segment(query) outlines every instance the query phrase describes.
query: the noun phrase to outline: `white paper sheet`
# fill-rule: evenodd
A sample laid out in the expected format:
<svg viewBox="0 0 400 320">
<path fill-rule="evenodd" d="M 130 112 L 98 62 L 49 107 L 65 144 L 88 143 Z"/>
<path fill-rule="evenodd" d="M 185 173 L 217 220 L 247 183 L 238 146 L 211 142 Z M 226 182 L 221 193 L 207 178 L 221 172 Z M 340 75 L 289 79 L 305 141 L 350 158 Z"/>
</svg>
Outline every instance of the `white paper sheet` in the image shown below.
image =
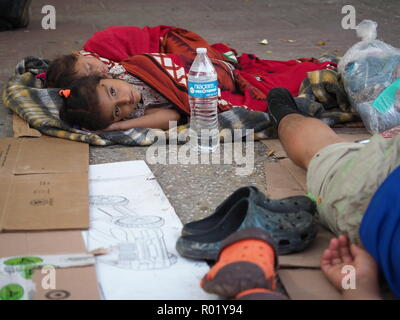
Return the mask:
<svg viewBox="0 0 400 320">
<path fill-rule="evenodd" d="M 113 248 L 110 254 L 97 257 L 96 267 L 100 290 L 104 299 L 170 299 L 174 300 L 217 299 L 217 296 L 205 293 L 200 286 L 200 281 L 210 268 L 206 263 L 183 258 L 175 251 L 175 245 L 182 228 L 182 224 L 152 173 L 144 161 L 130 161 L 95 165 L 91 165 L 89 169 L 90 211 L 90 230 L 83 233 L 88 250 L 93 250 L 99 248 Z"/>
</svg>

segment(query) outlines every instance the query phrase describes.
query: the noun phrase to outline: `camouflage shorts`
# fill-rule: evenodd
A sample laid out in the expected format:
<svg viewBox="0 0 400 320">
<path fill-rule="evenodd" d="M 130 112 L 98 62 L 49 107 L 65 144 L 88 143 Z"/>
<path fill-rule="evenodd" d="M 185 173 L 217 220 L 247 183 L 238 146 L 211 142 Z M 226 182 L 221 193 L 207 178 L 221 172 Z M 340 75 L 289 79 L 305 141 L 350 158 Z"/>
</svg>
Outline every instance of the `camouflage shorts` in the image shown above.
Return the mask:
<svg viewBox="0 0 400 320">
<path fill-rule="evenodd" d="M 361 244 L 359 234 L 359 227 L 365 211 L 376 190 L 389 174 L 400 165 L 400 135 L 390 139 L 385 139 L 380 135 L 376 135 L 371 138 L 370 142 L 364 145 L 356 143 L 337 143 L 324 148 L 311 159 L 307 174 L 307 184 L 309 195 L 316 200 L 320 222 L 337 235 L 347 234 L 351 241 Z"/>
</svg>

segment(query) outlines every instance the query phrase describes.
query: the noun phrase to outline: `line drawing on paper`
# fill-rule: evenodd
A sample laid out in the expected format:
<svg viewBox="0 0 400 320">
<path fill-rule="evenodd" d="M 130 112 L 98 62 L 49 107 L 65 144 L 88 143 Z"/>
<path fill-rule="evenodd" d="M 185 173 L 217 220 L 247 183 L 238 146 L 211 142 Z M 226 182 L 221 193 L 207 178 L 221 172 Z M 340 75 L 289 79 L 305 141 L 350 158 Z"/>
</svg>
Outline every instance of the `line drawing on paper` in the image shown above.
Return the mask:
<svg viewBox="0 0 400 320">
<path fill-rule="evenodd" d="M 91 221 L 91 228 L 89 234 L 89 238 L 101 243 L 113 244 L 111 252 L 98 258 L 98 262 L 103 262 L 113 266 L 125 269 L 144 270 L 165 269 L 170 267 L 177 262 L 177 256 L 168 252 L 164 238 L 162 227 L 164 224 L 164 218 L 157 216 L 139 216 L 129 205 L 129 200 L 125 197 L 117 195 L 96 195 L 90 197 L 90 203 L 91 209 L 97 210 L 108 217 L 109 222 L 102 219 L 95 219 Z"/>
</svg>

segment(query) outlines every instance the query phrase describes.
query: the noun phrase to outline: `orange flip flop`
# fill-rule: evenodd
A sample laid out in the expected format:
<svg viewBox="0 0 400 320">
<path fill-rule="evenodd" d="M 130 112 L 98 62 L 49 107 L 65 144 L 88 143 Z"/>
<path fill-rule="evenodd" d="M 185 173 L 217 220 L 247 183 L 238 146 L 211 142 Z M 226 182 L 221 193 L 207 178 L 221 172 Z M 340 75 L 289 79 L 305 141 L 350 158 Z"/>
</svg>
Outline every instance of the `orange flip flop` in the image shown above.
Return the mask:
<svg viewBox="0 0 400 320">
<path fill-rule="evenodd" d="M 260 293 L 267 299 L 286 299 L 286 297 L 276 292 L 276 278 L 278 266 L 278 258 L 276 252 L 274 241 L 266 231 L 258 228 L 247 228 L 232 234 L 222 243 L 217 262 L 204 277 L 201 282 L 202 288 L 207 292 L 230 298 L 247 299 L 252 297 L 256 298 L 260 298 Z"/>
</svg>

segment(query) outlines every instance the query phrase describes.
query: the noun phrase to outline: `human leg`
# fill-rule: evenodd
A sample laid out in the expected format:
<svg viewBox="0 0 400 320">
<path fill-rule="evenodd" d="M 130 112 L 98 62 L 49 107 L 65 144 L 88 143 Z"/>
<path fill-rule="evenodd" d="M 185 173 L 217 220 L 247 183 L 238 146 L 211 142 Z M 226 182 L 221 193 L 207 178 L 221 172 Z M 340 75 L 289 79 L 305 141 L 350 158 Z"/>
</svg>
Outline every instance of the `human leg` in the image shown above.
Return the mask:
<svg viewBox="0 0 400 320">
<path fill-rule="evenodd" d="M 320 120 L 313 118 L 305 117 L 299 114 L 290 114 L 283 118 L 278 127 L 278 133 L 280 140 L 290 159 L 302 168 L 307 169 L 310 162 L 314 155 L 327 146 L 336 143 L 345 142 L 333 130 Z"/>
<path fill-rule="evenodd" d="M 337 143 L 344 142 L 333 130 L 322 121 L 318 119 L 304 116 L 302 112 L 298 110 L 294 99 L 286 89 L 278 88 L 270 91 L 268 98 L 269 112 L 272 120 L 275 124 L 277 128 L 279 138 L 290 159 L 302 168 L 307 169 L 309 163 L 314 155 L 326 146 Z"/>
<path fill-rule="evenodd" d="M 328 146 L 319 152 L 310 162 L 307 173 L 307 187 L 309 195 L 317 201 L 317 208 L 319 221 L 337 235 L 346 234 L 353 243 L 361 244 L 359 236 L 359 228 L 365 212 L 372 197 L 380 185 L 392 171 L 400 165 L 400 136 L 390 139 L 385 139 L 379 135 L 371 137 L 369 144 L 347 143 L 340 143 Z"/>
</svg>

